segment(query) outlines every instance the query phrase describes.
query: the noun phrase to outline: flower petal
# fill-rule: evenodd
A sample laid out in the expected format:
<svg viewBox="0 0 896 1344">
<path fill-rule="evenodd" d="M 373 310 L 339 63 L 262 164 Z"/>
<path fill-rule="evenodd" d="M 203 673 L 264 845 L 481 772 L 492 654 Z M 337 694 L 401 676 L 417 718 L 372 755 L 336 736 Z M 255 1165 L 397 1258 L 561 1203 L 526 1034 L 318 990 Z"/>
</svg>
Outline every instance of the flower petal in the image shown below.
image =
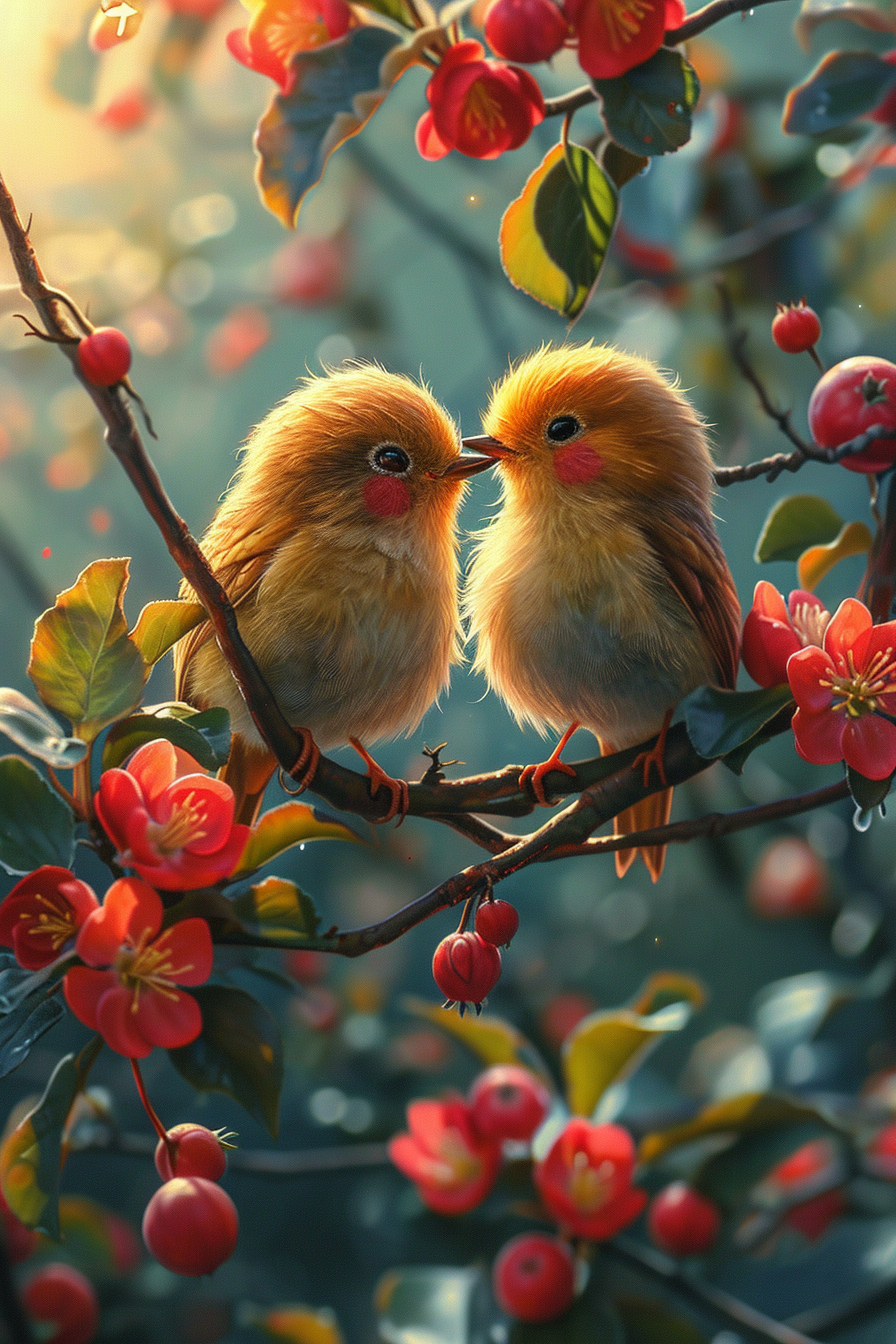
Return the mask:
<svg viewBox="0 0 896 1344">
<path fill-rule="evenodd" d="M 809 646 L 793 654 L 789 659 L 786 666 L 787 677 L 793 694 L 800 708 L 813 713 L 818 713 L 829 709 L 833 701 L 833 694 L 830 685 L 824 685 L 837 673 L 832 661 L 824 651 L 814 646 Z"/>
<path fill-rule="evenodd" d="M 147 805 L 152 812 L 155 800 L 178 776 L 176 748 L 167 739 L 156 739 L 141 746 L 126 762 L 126 772 L 134 778 L 144 797 Z M 199 765 L 194 763 L 197 770 Z"/>
<path fill-rule="evenodd" d="M 415 144 L 420 156 L 429 161 L 436 161 L 444 157 L 450 152 L 451 146 L 445 143 L 436 131 L 431 110 L 422 114 L 418 121 L 415 132 Z"/>
<path fill-rule="evenodd" d="M 837 661 L 841 660 L 845 663 L 846 655 L 854 649 L 860 638 L 872 625 L 871 613 L 864 604 L 854 598 L 847 598 L 842 602 L 833 616 L 825 632 L 824 649 Z"/>
<path fill-rule="evenodd" d="M 164 911 L 160 897 L 154 889 L 139 879 L 125 878 L 113 882 L 105 896 L 103 905 L 90 915 L 79 932 L 76 949 L 82 960 L 93 966 L 109 965 L 114 961 L 122 944 L 129 943 L 134 945 L 155 935 L 161 926 Z"/>
<path fill-rule="evenodd" d="M 789 621 L 787 606 L 781 593 L 769 581 L 759 580 L 755 586 L 751 610 L 760 615 L 785 623 Z"/>
<path fill-rule="evenodd" d="M 843 759 L 842 739 L 846 721 L 845 710 L 840 706 L 817 713 L 799 708 L 791 719 L 796 749 L 803 759 L 815 764 L 831 764 Z"/>
<path fill-rule="evenodd" d="M 96 1025 L 108 1045 L 117 1052 L 130 1058 L 143 1058 L 152 1052 L 153 1044 L 142 1033 L 138 1025 L 139 1008 L 135 1011 L 135 991 L 118 984 L 103 995 L 97 1006 Z M 145 991 L 141 991 L 136 1003 L 141 1006 Z"/>
<path fill-rule="evenodd" d="M 135 810 L 144 807 L 143 795 L 137 782 L 126 770 L 110 769 L 101 774 L 99 789 L 94 797 L 94 808 L 104 829 L 119 851 L 128 849 L 127 828 L 128 819 Z"/>
<path fill-rule="evenodd" d="M 168 809 L 167 815 L 158 814 L 158 820 L 166 823 L 176 813 L 185 813 L 192 824 L 191 832 L 182 847 L 198 854 L 210 854 L 220 849 L 231 831 L 234 815 L 234 794 L 230 786 L 220 780 L 194 774 L 177 779 L 166 791 L 163 799 L 158 800 Z"/>
<path fill-rule="evenodd" d="M 766 688 L 787 683 L 787 662 L 790 656 L 799 650 L 801 645 L 789 622 L 769 618 L 760 614 L 754 607 L 747 615 L 744 623 L 742 641 L 742 661 L 748 673 L 758 685 Z"/>
<path fill-rule="evenodd" d="M 842 737 L 843 756 L 847 764 L 867 778 L 878 780 L 888 778 L 896 769 L 896 725 L 873 714 L 863 714 L 859 718 L 847 720 Z"/>
<path fill-rule="evenodd" d="M 117 986 L 117 978 L 113 971 L 101 971 L 75 965 L 65 974 L 63 985 L 65 998 L 69 1008 L 78 1019 L 92 1029 L 97 1030 L 97 1007 L 103 995 Z"/>
<path fill-rule="evenodd" d="M 200 985 L 210 977 L 213 967 L 214 949 L 208 925 L 204 918 L 192 917 L 173 924 L 153 941 L 154 950 L 167 952 L 172 968 L 166 975 L 178 985 Z"/>
<path fill-rule="evenodd" d="M 202 1029 L 202 1017 L 198 1002 L 192 995 L 178 991 L 161 993 L 144 986 L 141 991 L 135 1016 L 138 1030 L 151 1044 L 171 1049 L 186 1045 L 197 1038 Z"/>
</svg>

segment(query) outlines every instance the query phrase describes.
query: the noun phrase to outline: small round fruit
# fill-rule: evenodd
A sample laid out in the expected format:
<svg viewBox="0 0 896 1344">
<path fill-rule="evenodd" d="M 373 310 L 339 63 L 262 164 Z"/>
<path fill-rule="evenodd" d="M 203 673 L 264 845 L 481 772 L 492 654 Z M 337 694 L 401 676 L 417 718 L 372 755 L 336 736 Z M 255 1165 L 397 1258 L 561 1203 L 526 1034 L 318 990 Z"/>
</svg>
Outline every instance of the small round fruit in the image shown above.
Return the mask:
<svg viewBox="0 0 896 1344">
<path fill-rule="evenodd" d="M 512 1317 L 521 1321 L 542 1322 L 553 1320 L 568 1309 L 575 1295 L 575 1263 L 568 1245 L 560 1239 L 539 1233 L 526 1233 L 515 1237 L 502 1248 L 494 1262 L 492 1279 L 494 1294 L 499 1306 Z"/>
<path fill-rule="evenodd" d="M 548 60 L 561 48 L 569 36 L 569 25 L 560 7 L 551 0 L 494 0 L 486 15 L 484 29 L 486 40 L 496 55 L 510 61 L 526 64 Z"/>
<path fill-rule="evenodd" d="M 497 898 L 481 902 L 477 910 L 475 921 L 475 931 L 485 940 L 498 946 L 508 945 L 519 928 L 519 916 L 515 907 L 506 901 Z"/>
<path fill-rule="evenodd" d="M 495 945 L 486 941 L 476 932 L 466 931 L 451 933 L 439 943 L 433 956 L 433 974 L 436 984 L 448 1001 L 463 1004 L 471 1003 L 478 1006 L 496 984 L 501 972 L 501 954 Z"/>
<path fill-rule="evenodd" d="M 777 314 L 773 320 L 771 329 L 774 342 L 784 352 L 797 354 L 810 350 L 817 342 L 821 333 L 821 323 L 815 311 L 807 306 L 805 298 L 798 302 L 787 305 L 777 304 Z"/>
<path fill-rule="evenodd" d="M 876 1173 L 889 1180 L 896 1180 L 896 1122 L 885 1127 L 878 1132 L 868 1146 L 867 1151 Z"/>
<path fill-rule="evenodd" d="M 146 1247 L 164 1267 L 175 1273 L 187 1276 L 198 1276 L 211 1273 L 231 1256 L 236 1246 L 239 1225 L 237 1212 L 232 1200 L 216 1183 L 200 1177 L 176 1177 L 162 1185 L 149 1201 L 143 1219 L 142 1230 Z"/>
<path fill-rule="evenodd" d="M 896 432 L 896 365 L 886 360 L 871 356 L 855 356 L 842 361 L 826 372 L 815 386 L 808 407 L 809 428 L 816 443 L 823 448 L 836 448 L 860 435 L 873 425 L 882 425 Z M 859 453 L 843 459 L 842 465 L 853 471 L 871 473 L 883 471 L 896 461 L 896 437 L 876 441 Z"/>
<path fill-rule="evenodd" d="M 65 1264 L 53 1263 L 44 1266 L 26 1282 L 22 1290 L 22 1298 L 29 1315 L 42 1325 L 52 1325 L 58 1327 L 53 1334 L 41 1336 L 48 1344 L 86 1344 L 93 1339 L 99 1323 L 99 1313 L 97 1296 L 92 1284 L 83 1274 Z"/>
<path fill-rule="evenodd" d="M 189 1177 L 197 1176 L 213 1181 L 219 1181 L 227 1167 L 226 1152 L 217 1135 L 206 1127 L 192 1123 L 181 1123 L 168 1130 L 168 1137 L 174 1148 L 173 1160 L 167 1144 L 160 1138 L 155 1153 L 155 1164 L 163 1181 L 170 1181 L 174 1176 Z"/>
<path fill-rule="evenodd" d="M 126 336 L 118 329 L 111 327 L 99 327 L 79 342 L 77 349 L 77 361 L 80 369 L 88 381 L 98 386 L 111 386 L 121 381 L 128 372 L 131 362 L 131 349 Z"/>
<path fill-rule="evenodd" d="M 676 1181 L 668 1186 L 653 1199 L 647 1213 L 648 1230 L 653 1241 L 661 1249 L 674 1256 L 701 1255 L 714 1244 L 718 1235 L 720 1220 L 717 1206 L 684 1181 Z"/>
<path fill-rule="evenodd" d="M 477 1077 L 470 1092 L 469 1104 L 475 1129 L 483 1138 L 506 1139 L 528 1142 L 550 1111 L 551 1099 L 548 1090 L 529 1070 L 517 1065 L 498 1065 L 486 1070 Z"/>
<path fill-rule="evenodd" d="M 750 877 L 747 891 L 748 901 L 754 912 L 767 918 L 783 918 L 820 913 L 825 907 L 829 888 L 829 873 L 825 863 L 804 838 L 796 836 L 778 838 L 764 848 Z"/>
</svg>

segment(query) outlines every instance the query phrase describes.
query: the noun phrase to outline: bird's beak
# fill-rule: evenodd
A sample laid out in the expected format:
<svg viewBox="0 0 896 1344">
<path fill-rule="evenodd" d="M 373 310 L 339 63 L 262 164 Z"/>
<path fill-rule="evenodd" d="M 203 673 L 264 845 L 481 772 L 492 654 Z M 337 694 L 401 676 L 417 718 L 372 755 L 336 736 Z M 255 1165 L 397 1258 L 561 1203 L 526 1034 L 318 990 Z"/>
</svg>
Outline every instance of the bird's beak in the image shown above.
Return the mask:
<svg viewBox="0 0 896 1344">
<path fill-rule="evenodd" d="M 442 478 L 448 478 L 453 480 L 462 479 L 475 475 L 494 465 L 495 457 L 469 454 L 461 454 L 439 473 Z"/>
<path fill-rule="evenodd" d="M 500 441 L 489 435 L 479 435 L 462 439 L 463 447 L 477 450 L 486 454 L 494 461 L 500 459 L 515 456 L 515 452 Z"/>
</svg>

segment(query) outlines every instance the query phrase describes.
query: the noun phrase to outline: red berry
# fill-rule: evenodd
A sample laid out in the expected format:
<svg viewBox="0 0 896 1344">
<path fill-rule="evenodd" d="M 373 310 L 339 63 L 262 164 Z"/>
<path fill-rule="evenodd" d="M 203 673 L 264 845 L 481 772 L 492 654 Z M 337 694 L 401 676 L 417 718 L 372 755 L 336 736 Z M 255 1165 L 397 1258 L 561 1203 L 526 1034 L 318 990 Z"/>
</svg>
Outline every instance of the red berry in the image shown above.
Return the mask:
<svg viewBox="0 0 896 1344">
<path fill-rule="evenodd" d="M 780 838 L 772 842 L 763 850 L 750 878 L 747 891 L 749 904 L 756 913 L 769 918 L 781 918 L 818 913 L 824 909 L 829 888 L 829 873 L 826 865 L 804 838 L 792 836 Z"/>
<path fill-rule="evenodd" d="M 782 350 L 788 353 L 801 353 L 813 348 L 821 334 L 821 325 L 818 317 L 812 308 L 807 306 L 805 299 L 801 299 L 798 303 L 788 305 L 778 304 L 777 316 L 773 319 L 771 331 L 774 342 Z"/>
<path fill-rule="evenodd" d="M 125 334 L 113 327 L 99 327 L 78 343 L 77 360 L 81 371 L 90 383 L 100 386 L 111 386 L 120 381 L 127 373 L 131 363 L 131 349 Z"/>
<path fill-rule="evenodd" d="M 491 899 L 481 903 L 477 910 L 475 921 L 475 931 L 486 941 L 500 946 L 509 944 L 519 927 L 519 916 L 515 907 L 508 902 L 498 899 Z"/>
<path fill-rule="evenodd" d="M 648 1229 L 655 1244 L 671 1255 L 683 1256 L 703 1253 L 713 1245 L 718 1235 L 720 1220 L 717 1206 L 684 1181 L 678 1181 L 669 1185 L 654 1198 L 649 1207 L 647 1217 Z"/>
<path fill-rule="evenodd" d="M 867 1153 L 872 1160 L 871 1164 L 878 1175 L 890 1180 L 896 1180 L 896 1122 L 881 1129 L 868 1146 Z"/>
<path fill-rule="evenodd" d="M 180 1123 L 168 1131 L 168 1138 L 174 1146 L 173 1165 L 168 1145 L 160 1139 L 155 1152 L 155 1164 L 163 1181 L 170 1181 L 174 1176 L 189 1177 L 197 1176 L 213 1181 L 219 1181 L 227 1167 L 226 1152 L 217 1135 L 206 1127 L 191 1123 Z"/>
<path fill-rule="evenodd" d="M 438 987 L 449 1001 L 462 1004 L 472 1003 L 478 1007 L 497 982 L 501 971 L 501 955 L 496 946 L 486 941 L 475 931 L 454 932 L 442 940 L 436 948 L 433 959 L 433 976 Z"/>
<path fill-rule="evenodd" d="M 197 1276 L 211 1273 L 230 1257 L 236 1246 L 239 1225 L 237 1212 L 232 1200 L 216 1183 L 200 1177 L 176 1177 L 159 1187 L 147 1206 L 142 1223 L 143 1237 L 148 1249 L 165 1268 L 182 1275 Z"/>
<path fill-rule="evenodd" d="M 312 985 L 324 979 L 329 965 L 324 954 L 311 949 L 295 949 L 285 952 L 284 959 L 286 971 L 302 985 Z"/>
<path fill-rule="evenodd" d="M 896 88 L 891 88 L 873 111 L 869 115 L 870 119 L 881 124 L 890 125 L 896 124 Z M 896 64 L 896 47 L 885 53 L 881 53 L 881 59 L 891 64 Z"/>
<path fill-rule="evenodd" d="M 886 360 L 871 356 L 855 356 L 841 362 L 826 372 L 815 386 L 808 408 L 809 427 L 815 442 L 823 448 L 836 448 L 863 433 L 866 429 L 879 424 L 896 431 L 896 365 Z M 842 465 L 853 471 L 872 473 L 884 470 L 896 461 L 896 437 L 877 441 L 860 453 L 843 459 Z"/>
<path fill-rule="evenodd" d="M 540 1233 L 527 1233 L 515 1237 L 502 1248 L 494 1262 L 492 1280 L 495 1297 L 500 1307 L 511 1316 L 521 1321 L 544 1322 L 560 1316 L 572 1303 L 575 1292 L 575 1266 L 572 1252 L 564 1241 Z"/>
<path fill-rule="evenodd" d="M 486 14 L 484 29 L 486 40 L 497 55 L 507 60 L 526 64 L 548 60 L 561 48 L 570 34 L 568 21 L 553 0 L 495 0 Z"/>
<path fill-rule="evenodd" d="M 528 1142 L 539 1127 L 550 1109 L 551 1099 L 548 1090 L 528 1069 L 515 1065 L 497 1065 L 481 1073 L 474 1082 L 468 1099 L 475 1128 L 483 1138 L 506 1139 Z"/>
<path fill-rule="evenodd" d="M 27 1281 L 22 1291 L 23 1302 L 28 1312 L 37 1322 L 58 1327 L 52 1335 L 42 1337 L 46 1344 L 86 1344 L 93 1339 L 99 1323 L 99 1313 L 96 1293 L 90 1281 L 82 1274 L 65 1264 L 55 1263 L 44 1266 Z"/>
</svg>

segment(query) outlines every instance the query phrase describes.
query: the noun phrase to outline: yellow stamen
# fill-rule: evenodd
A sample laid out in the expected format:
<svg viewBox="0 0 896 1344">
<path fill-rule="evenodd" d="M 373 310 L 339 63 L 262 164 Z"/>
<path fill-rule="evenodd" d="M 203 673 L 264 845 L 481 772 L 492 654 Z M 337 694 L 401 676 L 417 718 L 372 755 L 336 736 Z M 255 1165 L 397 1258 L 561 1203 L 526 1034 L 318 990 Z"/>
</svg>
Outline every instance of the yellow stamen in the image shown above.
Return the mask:
<svg viewBox="0 0 896 1344">
<path fill-rule="evenodd" d="M 832 707 L 835 711 L 844 710 L 849 717 L 854 719 L 877 710 L 880 696 L 896 692 L 896 661 L 893 657 L 893 647 L 875 653 L 861 673 L 856 669 L 853 652 L 849 650 L 845 656 L 850 675 L 834 675 L 828 680 L 820 678 L 819 685 L 832 690 L 834 695 L 842 697 L 842 702 Z"/>
<path fill-rule="evenodd" d="M 41 910 L 35 918 L 31 912 L 22 912 L 18 918 L 32 921 L 26 930 L 30 935 L 47 937 L 53 950 L 57 950 L 72 937 L 76 929 L 74 916 L 68 903 L 58 902 L 40 893 L 35 893 L 35 901 L 47 907 L 47 911 Z"/>
<path fill-rule="evenodd" d="M 154 848 L 164 857 L 185 848 L 189 843 L 203 838 L 206 833 L 207 809 L 203 801 L 196 803 L 196 793 L 191 791 L 175 805 L 170 818 L 166 823 L 151 822 L 147 828 L 147 838 Z"/>
<path fill-rule="evenodd" d="M 466 1144 L 460 1131 L 451 1127 L 443 1133 L 440 1139 L 438 1156 L 445 1164 L 443 1170 L 434 1175 L 437 1183 L 452 1186 L 475 1179 L 482 1171 L 482 1161 Z"/>
<path fill-rule="evenodd" d="M 192 963 L 176 968 L 172 963 L 170 948 L 166 944 L 166 934 L 162 935 L 155 943 L 150 942 L 150 935 L 147 930 L 141 937 L 136 946 L 122 946 L 116 959 L 114 968 L 122 985 L 134 991 L 130 1011 L 137 1013 L 140 991 L 144 987 L 174 1001 L 179 995 L 177 984 L 184 974 L 194 969 Z"/>
<path fill-rule="evenodd" d="M 792 622 L 794 630 L 804 647 L 812 645 L 821 647 L 826 628 L 831 618 L 829 613 L 814 603 L 802 602 L 796 605 L 792 615 Z"/>
<path fill-rule="evenodd" d="M 596 1167 L 591 1166 L 586 1152 L 580 1150 L 575 1153 L 568 1183 L 568 1193 L 576 1208 L 583 1213 L 590 1213 L 598 1210 L 608 1201 L 610 1194 L 610 1186 L 615 1167 L 609 1160 L 605 1160 Z"/>
<path fill-rule="evenodd" d="M 496 139 L 497 135 L 506 125 L 506 119 L 497 100 L 480 80 L 473 83 L 468 91 L 464 113 L 464 122 L 470 132 L 483 131 L 492 143 Z"/>
<path fill-rule="evenodd" d="M 618 50 L 632 40 L 640 30 L 643 19 L 649 13 L 650 5 L 640 0 L 601 0 L 600 8 L 610 45 L 613 50 Z"/>
</svg>

